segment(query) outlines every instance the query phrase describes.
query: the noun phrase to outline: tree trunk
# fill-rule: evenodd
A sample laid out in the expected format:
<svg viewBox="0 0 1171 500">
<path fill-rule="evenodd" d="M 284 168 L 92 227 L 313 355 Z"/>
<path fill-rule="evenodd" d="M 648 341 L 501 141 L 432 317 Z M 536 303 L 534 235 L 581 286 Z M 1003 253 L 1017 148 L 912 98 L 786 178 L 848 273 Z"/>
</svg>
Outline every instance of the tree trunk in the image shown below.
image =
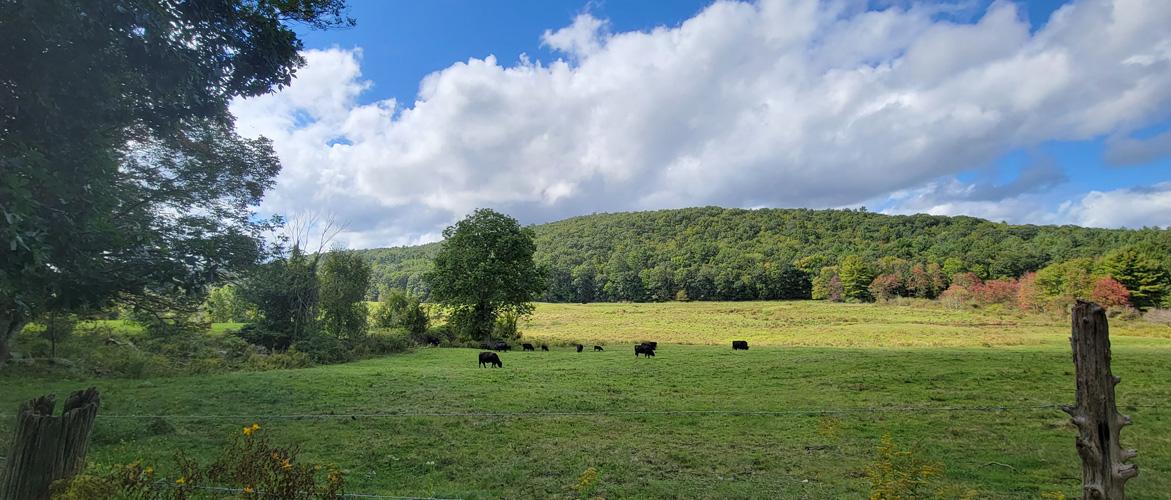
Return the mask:
<svg viewBox="0 0 1171 500">
<path fill-rule="evenodd" d="M 17 418 L 16 432 L 0 484 L 0 500 L 49 500 L 49 486 L 53 481 L 71 477 L 83 469 L 93 426 L 100 404 L 100 395 L 94 387 L 83 391 L 76 391 L 66 399 L 61 417 L 52 416 L 56 398 L 52 395 L 33 399 L 21 406 Z"/>
<path fill-rule="evenodd" d="M 11 357 L 10 348 L 10 344 L 13 337 L 22 330 L 27 323 L 23 316 L 12 316 L 0 313 L 0 368 L 2 368 Z"/>
<path fill-rule="evenodd" d="M 1123 450 L 1119 443 L 1121 427 L 1131 424 L 1130 416 L 1117 414 L 1114 387 L 1122 379 L 1112 375 L 1110 367 L 1111 355 L 1106 314 L 1099 305 L 1079 300 L 1072 310 L 1072 334 L 1070 339 L 1076 371 L 1076 405 L 1062 407 L 1080 431 L 1075 445 L 1083 465 L 1083 500 L 1124 500 L 1124 483 L 1138 474 L 1137 466 L 1123 464 L 1136 455 L 1136 450 Z"/>
</svg>

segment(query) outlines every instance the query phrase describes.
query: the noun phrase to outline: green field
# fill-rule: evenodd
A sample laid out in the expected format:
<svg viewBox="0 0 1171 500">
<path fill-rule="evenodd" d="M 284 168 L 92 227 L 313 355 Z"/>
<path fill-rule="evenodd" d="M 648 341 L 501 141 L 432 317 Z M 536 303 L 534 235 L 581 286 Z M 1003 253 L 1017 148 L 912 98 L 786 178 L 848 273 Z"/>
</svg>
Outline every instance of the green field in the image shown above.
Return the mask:
<svg viewBox="0 0 1171 500">
<path fill-rule="evenodd" d="M 740 303 L 541 305 L 524 331 L 527 338 L 553 345 L 551 352 L 502 352 L 504 369 L 478 369 L 475 350 L 435 348 L 354 363 L 305 369 L 144 380 L 33 379 L 7 369 L 0 377 L 0 449 L 7 449 L 14 411 L 21 401 L 48 392 L 63 393 L 95 384 L 103 393 L 103 405 L 89 458 L 104 465 L 142 459 L 165 471 L 176 447 L 195 457 L 209 457 L 243 426 L 257 423 L 277 442 L 300 444 L 303 458 L 348 469 L 348 492 L 452 498 L 579 498 L 571 488 L 585 469 L 595 466 L 600 476 L 592 495 L 607 498 L 866 498 L 866 466 L 872 464 L 884 429 L 901 445 L 919 444 L 918 455 L 942 463 L 946 471 L 926 489 L 941 498 L 1034 499 L 1059 491 L 1072 498 L 1080 489 L 1080 465 L 1072 445 L 1076 431 L 1057 409 L 926 412 L 858 412 L 838 414 L 701 414 L 390 416 L 399 413 L 655 412 L 685 410 L 790 411 L 1048 405 L 1073 401 L 1073 379 L 1066 327 L 1057 319 L 914 307 L 783 302 Z M 1139 449 L 1140 476 L 1127 485 L 1129 499 L 1171 498 L 1171 408 L 1126 408 L 1125 404 L 1171 404 L 1171 328 L 1134 321 L 1112 323 L 1114 372 L 1124 378 L 1117 389 L 1122 411 L 1133 416 L 1135 425 L 1123 429 L 1122 444 Z M 111 415 L 257 415 L 237 418 L 111 419 Z M 632 341 L 660 341 L 656 358 L 634 359 Z M 604 344 L 606 351 L 577 353 L 566 345 L 574 341 Z M 728 340 L 748 339 L 751 350 L 731 352 Z M 330 418 L 272 418 L 264 415 L 337 415 Z"/>
</svg>

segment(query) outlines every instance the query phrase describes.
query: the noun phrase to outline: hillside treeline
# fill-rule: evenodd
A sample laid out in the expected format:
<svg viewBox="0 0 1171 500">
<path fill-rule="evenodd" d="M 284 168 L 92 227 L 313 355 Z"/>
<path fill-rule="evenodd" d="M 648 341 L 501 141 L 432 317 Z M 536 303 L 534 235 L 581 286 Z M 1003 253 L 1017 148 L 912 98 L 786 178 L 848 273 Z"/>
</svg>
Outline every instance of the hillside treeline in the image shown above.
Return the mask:
<svg viewBox="0 0 1171 500">
<path fill-rule="evenodd" d="M 898 273 L 903 281 L 884 287 L 884 293 L 933 298 L 948 288 L 954 275 L 967 272 L 985 282 L 1019 278 L 1053 265 L 1072 262 L 1089 274 L 1103 274 L 1103 258 L 1124 250 L 1160 288 L 1146 294 L 1159 301 L 1171 270 L 1171 231 L 1157 229 L 1119 230 L 1065 226 L 1009 225 L 966 216 L 886 215 L 857 210 L 760 209 L 751 210 L 704 207 L 646 212 L 588 215 L 536 226 L 537 261 L 547 272 L 547 289 L 541 300 L 555 302 L 806 299 L 827 297 L 825 288 L 849 258 L 846 270 L 861 269 L 851 279 L 866 286 L 850 298 L 869 300 L 878 297 L 868 289 L 873 279 Z M 420 279 L 439 247 L 439 243 L 414 247 L 365 250 L 358 252 L 374 264 L 374 283 L 369 294 L 372 299 L 386 289 L 404 289 L 425 299 L 429 291 Z"/>
</svg>

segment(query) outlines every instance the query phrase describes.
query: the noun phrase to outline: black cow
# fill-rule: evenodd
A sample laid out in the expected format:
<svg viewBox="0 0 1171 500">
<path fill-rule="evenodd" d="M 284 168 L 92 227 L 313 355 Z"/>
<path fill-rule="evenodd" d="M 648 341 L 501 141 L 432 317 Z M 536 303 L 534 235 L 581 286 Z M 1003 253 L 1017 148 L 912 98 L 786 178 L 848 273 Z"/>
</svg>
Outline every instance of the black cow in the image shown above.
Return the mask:
<svg viewBox="0 0 1171 500">
<path fill-rule="evenodd" d="M 594 351 L 603 351 L 603 348 L 600 346 L 596 345 L 592 348 L 594 348 Z"/>
<path fill-rule="evenodd" d="M 746 341 L 740 340 L 732 340 L 732 346 L 733 350 L 748 350 L 748 345 Z"/>
<path fill-rule="evenodd" d="M 654 357 L 654 348 L 649 345 L 645 344 L 635 345 L 636 359 L 640 353 L 648 357 Z"/>
<path fill-rule="evenodd" d="M 525 351 L 535 351 L 535 349 L 533 345 L 529 343 L 526 343 L 522 344 L 522 350 Z"/>
<path fill-rule="evenodd" d="M 425 339 L 425 343 L 437 347 L 440 345 L 440 341 L 437 337 L 433 336 L 427 336 Z"/>
<path fill-rule="evenodd" d="M 653 351 L 653 349 L 657 349 L 657 342 L 644 342 L 640 345 L 645 345 L 650 347 Z"/>
<path fill-rule="evenodd" d="M 584 346 L 580 344 L 576 344 L 576 349 L 579 353 L 583 351 Z"/>
<path fill-rule="evenodd" d="M 542 345 L 541 348 L 542 351 L 549 351 L 549 349 L 547 345 Z"/>
<path fill-rule="evenodd" d="M 509 351 L 511 350 L 511 346 L 504 342 L 498 342 L 494 344 L 493 349 L 499 351 Z"/>
<path fill-rule="evenodd" d="M 502 362 L 499 358 L 497 354 L 493 352 L 480 352 L 479 355 L 479 366 L 482 367 L 489 365 L 496 367 L 502 367 Z"/>
</svg>

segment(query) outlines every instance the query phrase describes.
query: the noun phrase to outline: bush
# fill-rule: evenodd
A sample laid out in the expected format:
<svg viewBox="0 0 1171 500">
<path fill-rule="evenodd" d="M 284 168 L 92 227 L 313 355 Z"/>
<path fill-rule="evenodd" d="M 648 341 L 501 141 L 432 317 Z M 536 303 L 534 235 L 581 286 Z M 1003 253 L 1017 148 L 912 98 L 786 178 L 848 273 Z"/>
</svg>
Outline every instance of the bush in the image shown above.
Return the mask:
<svg viewBox="0 0 1171 500">
<path fill-rule="evenodd" d="M 244 368 L 253 371 L 264 371 L 282 369 L 289 369 L 306 368 L 314 366 L 313 359 L 306 353 L 299 351 L 295 348 L 291 348 L 283 353 L 264 355 L 254 352 L 250 355 L 244 363 Z"/>
<path fill-rule="evenodd" d="M 339 470 L 318 465 L 297 463 L 297 446 L 282 447 L 274 445 L 263 435 L 258 425 L 252 425 L 236 435 L 232 443 L 221 451 L 216 461 L 204 468 L 197 460 L 187 458 L 181 451 L 176 451 L 173 457 L 178 470 L 173 477 L 164 477 L 151 467 L 144 467 L 139 461 L 126 465 L 117 465 L 107 470 L 99 470 L 96 466 L 68 480 L 56 481 L 51 488 L 53 500 L 109 500 L 142 499 L 173 500 L 225 498 L 223 489 L 241 490 L 240 498 L 261 498 L 281 500 L 321 500 L 338 498 L 344 491 L 344 475 Z"/>
<path fill-rule="evenodd" d="M 1171 326 L 1171 309 L 1151 308 L 1142 316 L 1145 320 L 1153 323 Z"/>
<path fill-rule="evenodd" d="M 1107 307 L 1106 312 L 1108 318 L 1126 321 L 1136 320 L 1142 317 L 1141 313 L 1132 307 L 1115 305 L 1113 306 Z"/>
<path fill-rule="evenodd" d="M 518 324 L 520 316 L 510 311 L 506 311 L 498 315 L 495 321 L 492 333 L 492 337 L 501 339 L 505 341 L 520 339 L 520 334 Z"/>
<path fill-rule="evenodd" d="M 906 450 L 899 450 L 888 431 L 884 431 L 878 449 L 879 455 L 874 463 L 866 467 L 866 474 L 871 486 L 869 499 L 873 500 L 920 499 L 932 498 L 934 494 L 925 492 L 933 476 L 939 475 L 943 469 L 942 464 L 922 459 L 918 443 Z"/>
<path fill-rule="evenodd" d="M 395 353 L 405 352 L 415 345 L 408 335 L 400 331 L 388 330 L 376 330 L 362 339 L 366 354 L 378 356 Z"/>
<path fill-rule="evenodd" d="M 321 335 L 316 335 L 294 345 L 297 350 L 308 354 L 316 364 L 335 364 L 348 362 L 356 359 L 354 351 L 348 341 L 331 336 Z"/>
</svg>

